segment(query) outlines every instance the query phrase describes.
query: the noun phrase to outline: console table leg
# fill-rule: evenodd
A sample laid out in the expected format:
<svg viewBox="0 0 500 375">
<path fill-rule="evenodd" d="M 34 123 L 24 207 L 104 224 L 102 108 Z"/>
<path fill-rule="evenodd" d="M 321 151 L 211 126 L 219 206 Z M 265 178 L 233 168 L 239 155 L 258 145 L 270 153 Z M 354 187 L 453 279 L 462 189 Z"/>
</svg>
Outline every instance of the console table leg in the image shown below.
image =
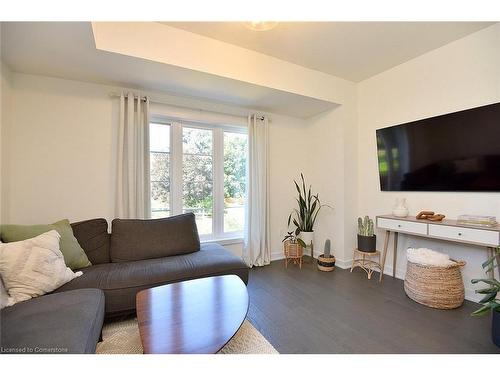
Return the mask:
<svg viewBox="0 0 500 375">
<path fill-rule="evenodd" d="M 495 249 L 491 247 L 487 247 L 487 259 L 489 259 L 494 256 L 495 252 Z M 494 277 L 494 267 L 492 267 L 490 271 L 487 272 L 487 277 L 491 279 L 495 278 Z M 499 275 L 500 273 L 500 268 L 499 269 Z M 498 266 L 500 267 L 500 265 Z"/>
<path fill-rule="evenodd" d="M 386 231 L 385 234 L 384 244 L 382 258 L 380 274 L 379 278 L 379 282 L 381 281 L 383 276 L 385 265 L 386 257 L 388 246 L 390 235 L 390 231 Z"/>
<path fill-rule="evenodd" d="M 396 273 L 397 253 L 398 243 L 398 232 L 395 232 L 394 235 L 394 244 L 393 263 L 393 276 L 395 279 Z"/>
<path fill-rule="evenodd" d="M 500 250 L 498 250 L 498 247 L 497 249 L 493 249 L 494 254 L 496 254 L 497 265 L 498 271 L 498 275 L 500 279 Z"/>
</svg>

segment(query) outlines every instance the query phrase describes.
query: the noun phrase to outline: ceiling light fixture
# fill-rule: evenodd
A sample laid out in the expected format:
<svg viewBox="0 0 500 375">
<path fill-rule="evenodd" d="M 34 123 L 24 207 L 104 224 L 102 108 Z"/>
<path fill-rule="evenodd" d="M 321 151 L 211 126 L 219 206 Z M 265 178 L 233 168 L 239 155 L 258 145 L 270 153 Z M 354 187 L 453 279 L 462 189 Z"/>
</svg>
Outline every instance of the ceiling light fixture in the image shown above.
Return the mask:
<svg viewBox="0 0 500 375">
<path fill-rule="evenodd" d="M 252 21 L 250 22 L 246 22 L 245 21 L 244 26 L 251 30 L 256 31 L 268 31 L 276 27 L 278 23 L 279 22 L 273 21 Z"/>
</svg>

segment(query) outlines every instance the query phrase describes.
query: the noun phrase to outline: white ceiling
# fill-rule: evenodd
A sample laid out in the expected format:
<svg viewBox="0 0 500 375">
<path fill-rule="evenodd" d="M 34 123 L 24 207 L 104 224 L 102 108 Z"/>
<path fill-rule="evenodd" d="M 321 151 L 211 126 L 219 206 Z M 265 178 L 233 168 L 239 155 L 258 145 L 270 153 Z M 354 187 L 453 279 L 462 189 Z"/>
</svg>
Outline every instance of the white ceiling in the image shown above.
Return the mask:
<svg viewBox="0 0 500 375">
<path fill-rule="evenodd" d="M 156 91 L 193 98 L 207 99 L 252 110 L 278 113 L 301 118 L 306 118 L 324 111 L 335 106 L 333 103 L 321 100 L 196 71 L 124 55 L 96 50 L 91 25 L 85 22 L 2 22 L 2 59 L 16 72 L 42 75 L 61 78 L 145 90 Z"/>
<path fill-rule="evenodd" d="M 493 22 L 283 22 L 270 31 L 259 32 L 248 29 L 240 22 L 162 22 L 166 24 L 275 57 L 280 59 L 356 82 L 363 80 L 425 53 L 493 24 Z"/>
<path fill-rule="evenodd" d="M 288 92 L 189 69 L 125 55 L 96 49 L 90 22 L 2 22 L 2 58 L 14 71 L 151 91 L 155 91 L 192 98 L 207 99 L 252 110 L 277 113 L 304 118 L 312 116 L 333 107 L 334 103 Z M 169 24 L 277 57 L 304 66 L 356 81 L 371 76 L 432 49 L 485 27 L 492 23 L 336 23 L 280 23 L 275 29 L 265 32 L 255 32 L 247 29 L 240 23 L 173 23 Z"/>
</svg>

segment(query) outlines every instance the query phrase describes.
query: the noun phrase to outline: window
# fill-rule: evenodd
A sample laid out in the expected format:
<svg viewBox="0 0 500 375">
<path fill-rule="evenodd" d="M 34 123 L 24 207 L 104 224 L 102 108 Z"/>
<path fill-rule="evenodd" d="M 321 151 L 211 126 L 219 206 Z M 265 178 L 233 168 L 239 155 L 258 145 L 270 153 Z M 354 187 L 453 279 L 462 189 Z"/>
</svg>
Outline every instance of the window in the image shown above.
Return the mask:
<svg viewBox="0 0 500 375">
<path fill-rule="evenodd" d="M 151 217 L 156 218 L 165 217 L 170 215 L 170 126 L 156 123 L 150 123 L 150 169 L 151 191 Z"/>
<path fill-rule="evenodd" d="M 182 122 L 151 122 L 150 127 L 150 145 L 151 217 L 159 218 L 182 213 L 191 212 L 195 214 L 200 237 L 204 240 L 241 237 L 243 233 L 245 214 L 247 136 L 245 128 L 226 126 L 215 126 Z"/>
<path fill-rule="evenodd" d="M 246 166 L 247 138 L 246 134 L 224 131 L 224 221 L 224 232 L 243 232 L 245 216 L 244 206 L 246 187 Z"/>
<path fill-rule="evenodd" d="M 183 153 L 182 168 L 182 173 L 183 213 L 193 212 L 196 216 L 198 230 L 200 235 L 210 235 L 213 231 L 213 211 L 214 207 L 213 180 L 213 130 L 209 129 L 200 129 L 187 127 L 183 127 L 182 132 Z"/>
</svg>

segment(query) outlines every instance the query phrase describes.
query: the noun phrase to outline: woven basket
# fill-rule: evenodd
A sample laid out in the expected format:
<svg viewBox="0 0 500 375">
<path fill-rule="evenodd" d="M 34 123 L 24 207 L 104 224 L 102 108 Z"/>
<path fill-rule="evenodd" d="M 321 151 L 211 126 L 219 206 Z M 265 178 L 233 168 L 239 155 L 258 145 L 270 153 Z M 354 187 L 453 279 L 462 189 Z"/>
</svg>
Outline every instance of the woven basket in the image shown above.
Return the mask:
<svg viewBox="0 0 500 375">
<path fill-rule="evenodd" d="M 295 264 L 299 264 L 300 269 L 302 266 L 303 249 L 301 245 L 298 243 L 293 243 L 289 240 L 286 240 L 284 243 L 285 266 L 285 267 L 289 266 L 287 265 L 290 260 Z"/>
<path fill-rule="evenodd" d="M 323 255 L 325 254 L 322 254 L 318 256 L 317 261 L 317 266 L 320 271 L 329 272 L 333 271 L 335 267 L 335 257 L 333 256 L 328 257 L 328 258 Z"/>
<path fill-rule="evenodd" d="M 447 267 L 432 266 L 419 264 L 408 261 L 406 274 L 404 284 L 404 289 L 408 297 L 421 304 L 438 309 L 451 309 L 459 307 L 463 304 L 465 295 L 464 286 L 461 273 L 460 268 L 466 264 L 464 261 L 459 261 L 455 264 Z"/>
<path fill-rule="evenodd" d="M 298 243 L 293 243 L 289 240 L 284 241 L 284 254 L 286 258 L 301 258 L 303 255 L 303 250 L 302 246 Z"/>
</svg>

